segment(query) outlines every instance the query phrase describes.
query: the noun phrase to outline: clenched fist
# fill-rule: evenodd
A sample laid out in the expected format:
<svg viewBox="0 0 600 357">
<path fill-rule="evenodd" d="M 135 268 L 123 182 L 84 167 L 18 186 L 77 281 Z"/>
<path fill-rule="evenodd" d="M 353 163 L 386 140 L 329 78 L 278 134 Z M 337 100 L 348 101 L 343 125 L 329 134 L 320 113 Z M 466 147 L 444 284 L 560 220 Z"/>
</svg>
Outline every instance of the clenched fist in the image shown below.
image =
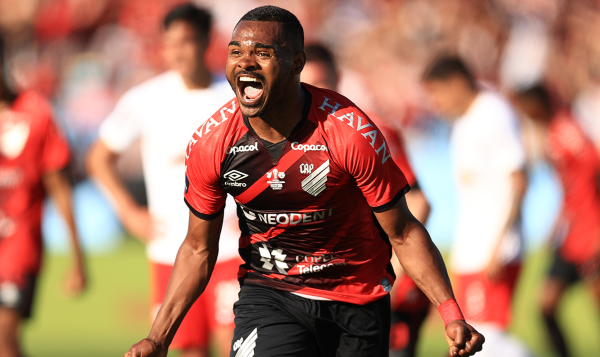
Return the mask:
<svg viewBox="0 0 600 357">
<path fill-rule="evenodd" d="M 449 353 L 450 357 L 459 356 L 471 356 L 482 350 L 482 346 L 485 341 L 484 336 L 477 331 L 463 320 L 456 320 L 451 322 L 446 326 L 445 335 L 446 340 L 450 348 Z"/>
<path fill-rule="evenodd" d="M 124 357 L 167 357 L 168 352 L 168 348 L 162 346 L 147 338 L 137 343 L 130 348 L 128 352 L 124 354 Z"/>
</svg>

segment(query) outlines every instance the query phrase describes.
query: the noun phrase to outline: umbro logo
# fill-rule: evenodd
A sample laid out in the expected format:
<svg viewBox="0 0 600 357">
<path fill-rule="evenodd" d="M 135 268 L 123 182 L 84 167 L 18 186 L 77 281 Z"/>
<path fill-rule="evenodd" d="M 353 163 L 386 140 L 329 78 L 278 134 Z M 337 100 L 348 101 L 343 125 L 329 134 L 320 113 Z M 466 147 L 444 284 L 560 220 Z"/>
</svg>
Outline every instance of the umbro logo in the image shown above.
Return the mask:
<svg viewBox="0 0 600 357">
<path fill-rule="evenodd" d="M 232 170 L 223 175 L 223 177 L 231 181 L 238 181 L 243 179 L 249 176 L 249 175 L 244 173 L 237 170 Z"/>
<path fill-rule="evenodd" d="M 246 187 L 247 185 L 246 183 L 240 182 L 236 182 L 242 180 L 248 177 L 249 175 L 240 171 L 236 170 L 231 170 L 223 175 L 224 179 L 230 180 L 223 183 L 228 186 L 239 187 Z"/>
</svg>

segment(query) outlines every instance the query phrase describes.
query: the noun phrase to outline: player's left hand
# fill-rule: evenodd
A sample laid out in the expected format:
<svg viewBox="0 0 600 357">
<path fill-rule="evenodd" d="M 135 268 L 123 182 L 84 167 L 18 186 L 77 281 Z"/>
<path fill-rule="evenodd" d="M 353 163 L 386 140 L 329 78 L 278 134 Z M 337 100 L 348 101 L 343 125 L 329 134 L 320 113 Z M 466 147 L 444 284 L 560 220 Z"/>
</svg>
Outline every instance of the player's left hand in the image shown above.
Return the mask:
<svg viewBox="0 0 600 357">
<path fill-rule="evenodd" d="M 124 354 L 124 357 L 167 357 L 168 349 L 158 345 L 157 343 L 148 338 L 146 338 L 137 343 L 130 348 L 129 351 Z"/>
<path fill-rule="evenodd" d="M 80 295 L 85 289 L 87 285 L 87 278 L 84 267 L 80 264 L 76 264 L 74 268 L 70 270 L 65 280 L 64 285 L 64 290 L 65 294 L 69 297 L 74 297 Z"/>
<path fill-rule="evenodd" d="M 471 356 L 482 350 L 482 346 L 485 341 L 484 336 L 477 331 L 463 320 L 456 320 L 451 322 L 446 326 L 445 335 L 446 340 L 450 348 L 449 353 L 450 357 L 459 356 Z"/>
</svg>

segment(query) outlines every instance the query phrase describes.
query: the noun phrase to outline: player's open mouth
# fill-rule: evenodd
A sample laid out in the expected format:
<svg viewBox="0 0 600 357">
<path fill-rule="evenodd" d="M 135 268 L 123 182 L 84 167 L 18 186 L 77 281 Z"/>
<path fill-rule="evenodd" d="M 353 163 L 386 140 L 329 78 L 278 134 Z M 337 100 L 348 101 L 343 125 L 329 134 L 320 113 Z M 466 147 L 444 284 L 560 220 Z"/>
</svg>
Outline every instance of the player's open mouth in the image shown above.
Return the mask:
<svg viewBox="0 0 600 357">
<path fill-rule="evenodd" d="M 238 86 L 239 94 L 243 104 L 251 106 L 259 102 L 262 97 L 264 90 L 263 85 L 259 79 L 251 76 L 242 75 L 238 77 L 238 81 L 237 86 Z"/>
</svg>

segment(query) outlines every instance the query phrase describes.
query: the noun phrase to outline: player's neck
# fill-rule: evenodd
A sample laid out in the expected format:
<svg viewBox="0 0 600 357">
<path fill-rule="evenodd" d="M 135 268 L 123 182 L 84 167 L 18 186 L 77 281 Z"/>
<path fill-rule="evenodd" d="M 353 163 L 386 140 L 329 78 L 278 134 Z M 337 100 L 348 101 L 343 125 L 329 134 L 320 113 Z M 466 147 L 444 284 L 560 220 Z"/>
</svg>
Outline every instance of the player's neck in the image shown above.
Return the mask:
<svg viewBox="0 0 600 357">
<path fill-rule="evenodd" d="M 181 75 L 183 81 L 187 89 L 191 90 L 198 89 L 204 89 L 210 86 L 212 80 L 212 76 L 209 70 L 204 66 L 200 66 L 193 75 L 185 76 L 186 75 Z"/>
<path fill-rule="evenodd" d="M 286 94 L 265 113 L 259 117 L 255 117 L 249 118 L 249 122 L 256 133 L 261 139 L 274 143 L 280 142 L 288 138 L 297 124 L 302 120 L 304 101 L 306 100 L 304 92 L 298 82 L 296 86 L 292 86 L 292 90 L 288 90 Z"/>
</svg>

